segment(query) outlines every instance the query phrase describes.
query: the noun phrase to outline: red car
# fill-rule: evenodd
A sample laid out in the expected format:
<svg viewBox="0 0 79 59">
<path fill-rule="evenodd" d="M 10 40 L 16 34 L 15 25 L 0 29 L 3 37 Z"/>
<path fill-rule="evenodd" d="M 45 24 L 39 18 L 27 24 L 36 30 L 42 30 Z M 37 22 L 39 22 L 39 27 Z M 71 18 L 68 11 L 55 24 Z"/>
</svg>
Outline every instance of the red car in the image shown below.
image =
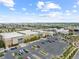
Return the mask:
<svg viewBox="0 0 79 59">
<path fill-rule="evenodd" d="M 27 56 L 23 59 L 32 59 L 28 56 Z"/>
</svg>

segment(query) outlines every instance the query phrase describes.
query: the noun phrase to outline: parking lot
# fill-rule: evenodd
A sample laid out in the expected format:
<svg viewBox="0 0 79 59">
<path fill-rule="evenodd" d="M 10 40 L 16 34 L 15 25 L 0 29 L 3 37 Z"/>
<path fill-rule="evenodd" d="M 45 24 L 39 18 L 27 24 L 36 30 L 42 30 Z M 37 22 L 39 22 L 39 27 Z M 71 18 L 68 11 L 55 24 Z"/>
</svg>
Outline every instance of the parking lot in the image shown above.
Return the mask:
<svg viewBox="0 0 79 59">
<path fill-rule="evenodd" d="M 49 38 L 43 38 L 46 40 L 41 39 L 41 40 L 28 45 L 28 46 L 21 48 L 20 48 L 13 50 L 8 51 L 6 55 L 5 54 L 5 59 L 52 59 L 54 55 L 55 56 L 58 56 L 62 54 L 64 50 L 68 45 L 66 42 L 62 41 L 60 41 L 60 39 L 52 37 L 47 37 Z"/>
</svg>

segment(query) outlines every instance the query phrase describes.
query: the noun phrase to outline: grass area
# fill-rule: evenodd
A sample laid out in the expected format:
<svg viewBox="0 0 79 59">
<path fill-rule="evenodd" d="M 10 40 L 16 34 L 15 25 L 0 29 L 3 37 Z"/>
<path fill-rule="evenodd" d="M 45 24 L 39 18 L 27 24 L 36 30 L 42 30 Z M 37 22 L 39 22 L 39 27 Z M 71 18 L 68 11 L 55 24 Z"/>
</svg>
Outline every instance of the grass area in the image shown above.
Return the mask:
<svg viewBox="0 0 79 59">
<path fill-rule="evenodd" d="M 75 47 L 71 46 L 63 53 L 63 56 L 67 57 L 67 56 L 74 48 Z"/>
<path fill-rule="evenodd" d="M 77 51 L 78 50 L 75 46 L 71 45 L 67 48 L 66 52 L 65 50 L 62 56 L 61 55 L 59 59 L 72 59 L 75 54 Z"/>
<path fill-rule="evenodd" d="M 75 49 L 71 55 L 70 54 L 69 59 L 72 59 L 76 53 L 78 49 Z"/>
<path fill-rule="evenodd" d="M 14 53 L 15 55 L 15 59 L 23 59 L 22 55 L 20 55 L 16 52 Z"/>
<path fill-rule="evenodd" d="M 23 59 L 23 57 L 22 56 L 18 56 L 18 59 Z"/>
<path fill-rule="evenodd" d="M 4 56 L 4 53 L 2 51 L 0 54 L 0 57 Z"/>
</svg>

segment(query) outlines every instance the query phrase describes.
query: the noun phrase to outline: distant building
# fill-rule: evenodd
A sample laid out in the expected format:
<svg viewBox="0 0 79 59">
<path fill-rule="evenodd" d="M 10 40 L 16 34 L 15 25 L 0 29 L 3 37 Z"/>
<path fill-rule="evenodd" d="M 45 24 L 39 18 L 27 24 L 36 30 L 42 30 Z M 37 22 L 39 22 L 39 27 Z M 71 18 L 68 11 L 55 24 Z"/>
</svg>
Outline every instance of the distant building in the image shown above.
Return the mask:
<svg viewBox="0 0 79 59">
<path fill-rule="evenodd" d="M 69 32 L 69 30 L 62 28 L 60 29 L 56 29 L 56 33 L 57 32 L 65 34 L 68 34 Z"/>
<path fill-rule="evenodd" d="M 53 35 L 54 33 L 54 32 L 47 29 L 48 30 L 34 30 L 40 34 L 42 34 L 43 37 L 50 35 Z"/>
<path fill-rule="evenodd" d="M 24 35 L 22 34 L 20 34 L 16 32 L 11 32 L 9 33 L 0 33 L 0 37 L 2 41 L 3 40 L 5 44 L 5 47 L 8 48 L 12 46 L 23 42 L 24 38 Z"/>
<path fill-rule="evenodd" d="M 30 30 L 27 30 L 23 31 L 19 31 L 18 33 L 28 36 L 37 35 L 40 33 Z"/>
</svg>

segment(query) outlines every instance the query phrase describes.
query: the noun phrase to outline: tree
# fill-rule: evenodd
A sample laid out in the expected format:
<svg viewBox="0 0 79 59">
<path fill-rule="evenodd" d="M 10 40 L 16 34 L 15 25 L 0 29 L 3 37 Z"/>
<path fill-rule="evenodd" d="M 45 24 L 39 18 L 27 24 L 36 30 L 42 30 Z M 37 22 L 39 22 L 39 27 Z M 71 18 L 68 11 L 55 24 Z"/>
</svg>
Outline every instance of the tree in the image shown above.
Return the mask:
<svg viewBox="0 0 79 59">
<path fill-rule="evenodd" d="M 26 35 L 24 42 L 25 43 L 33 41 L 40 39 L 40 36 L 36 35 L 32 35 L 34 36 L 29 36 L 29 39 Z"/>
<path fill-rule="evenodd" d="M 0 48 L 5 48 L 5 44 L 3 40 L 0 40 Z"/>
</svg>

